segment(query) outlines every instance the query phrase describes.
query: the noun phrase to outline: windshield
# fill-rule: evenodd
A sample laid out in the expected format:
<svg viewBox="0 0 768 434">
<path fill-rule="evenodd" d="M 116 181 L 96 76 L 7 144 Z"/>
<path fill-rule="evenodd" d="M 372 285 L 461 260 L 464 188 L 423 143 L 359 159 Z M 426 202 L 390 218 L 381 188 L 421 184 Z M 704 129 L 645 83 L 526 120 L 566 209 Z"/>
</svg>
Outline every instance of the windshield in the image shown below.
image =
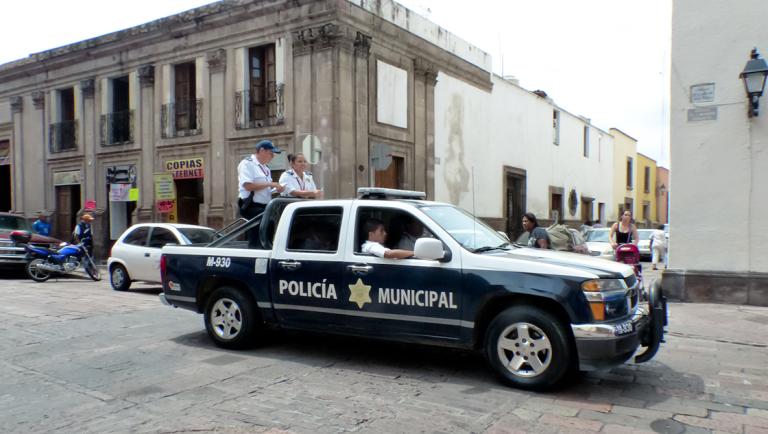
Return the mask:
<svg viewBox="0 0 768 434">
<path fill-rule="evenodd" d="M 458 242 L 465 248 L 472 251 L 485 247 L 494 247 L 501 246 L 509 242 L 493 229 L 467 212 L 459 208 L 445 205 L 439 206 L 428 206 L 420 207 L 420 209 L 453 237 Z"/>
<path fill-rule="evenodd" d="M 214 233 L 216 232 L 211 229 L 193 228 L 178 228 L 179 231 L 189 244 L 204 244 L 210 243 L 214 238 Z"/>
<path fill-rule="evenodd" d="M 651 236 L 653 232 L 652 230 L 638 230 L 638 234 L 639 240 L 650 240 Z"/>
<path fill-rule="evenodd" d="M 11 230 L 22 230 L 31 231 L 31 227 L 28 221 L 24 218 L 15 216 L 7 215 L 0 215 L 0 229 Z"/>
<path fill-rule="evenodd" d="M 586 242 L 609 242 L 609 230 L 592 230 L 587 232 L 586 237 Z"/>
</svg>

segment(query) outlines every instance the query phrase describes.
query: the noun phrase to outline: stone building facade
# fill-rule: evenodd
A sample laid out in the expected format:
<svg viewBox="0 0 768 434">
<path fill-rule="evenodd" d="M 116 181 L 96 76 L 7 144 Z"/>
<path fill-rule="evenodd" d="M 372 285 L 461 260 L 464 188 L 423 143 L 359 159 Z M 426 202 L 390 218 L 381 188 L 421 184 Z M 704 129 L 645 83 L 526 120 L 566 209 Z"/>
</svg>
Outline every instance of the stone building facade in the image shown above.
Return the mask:
<svg viewBox="0 0 768 434">
<path fill-rule="evenodd" d="M 267 137 L 287 152 L 304 152 L 312 163 L 316 179 L 328 198 L 354 196 L 357 187 L 375 185 L 421 190 L 434 198 L 434 92 L 438 71 L 486 90 L 491 89 L 490 56 L 391 1 L 305 0 L 235 0 L 216 3 L 115 33 L 32 55 L 28 58 L 0 66 L 0 151 L 5 151 L 10 183 L 5 187 L 11 210 L 32 217 L 40 208 L 53 211 L 54 234 L 67 239 L 79 213 L 86 208 L 94 208 L 101 256 L 124 228 L 135 222 L 169 220 L 220 227 L 236 217 L 237 163 L 253 151 L 254 142 Z M 274 177 L 286 168 L 285 153 L 272 163 Z M 170 185 L 176 201 L 165 200 Z"/>
</svg>

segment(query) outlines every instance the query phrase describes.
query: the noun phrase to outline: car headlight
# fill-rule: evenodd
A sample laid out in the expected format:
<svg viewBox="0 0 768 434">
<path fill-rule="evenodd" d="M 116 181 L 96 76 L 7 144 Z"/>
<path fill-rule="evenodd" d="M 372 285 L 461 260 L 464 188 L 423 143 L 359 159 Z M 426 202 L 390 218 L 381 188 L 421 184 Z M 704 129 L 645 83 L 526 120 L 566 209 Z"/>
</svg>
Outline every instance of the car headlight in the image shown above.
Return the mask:
<svg viewBox="0 0 768 434">
<path fill-rule="evenodd" d="M 620 279 L 595 279 L 583 282 L 581 286 L 586 298 L 589 303 L 593 318 L 597 321 L 603 321 L 621 316 L 627 313 L 626 291 L 628 288 L 624 280 Z"/>
</svg>

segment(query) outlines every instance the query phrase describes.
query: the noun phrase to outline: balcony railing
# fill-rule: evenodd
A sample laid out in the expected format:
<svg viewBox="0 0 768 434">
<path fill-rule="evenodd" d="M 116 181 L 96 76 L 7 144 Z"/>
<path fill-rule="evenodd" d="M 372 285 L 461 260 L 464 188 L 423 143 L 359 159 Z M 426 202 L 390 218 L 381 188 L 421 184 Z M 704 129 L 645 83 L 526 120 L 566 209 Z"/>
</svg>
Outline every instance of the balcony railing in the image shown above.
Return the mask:
<svg viewBox="0 0 768 434">
<path fill-rule="evenodd" d="M 134 139 L 134 110 L 123 111 L 111 113 L 101 116 L 101 145 L 105 146 L 125 144 L 133 143 Z"/>
<path fill-rule="evenodd" d="M 202 99 L 185 99 L 181 100 L 177 100 L 173 103 L 163 104 L 161 111 L 161 137 L 165 138 L 182 137 L 202 134 Z"/>
<path fill-rule="evenodd" d="M 49 140 L 50 152 L 54 153 L 77 149 L 77 140 L 78 120 L 71 120 L 50 124 L 49 130 Z"/>
<path fill-rule="evenodd" d="M 264 88 L 255 88 L 252 90 L 243 90 L 235 93 L 235 125 L 236 129 L 258 128 L 261 127 L 279 125 L 284 123 L 284 83 L 279 83 L 271 82 Z"/>
</svg>

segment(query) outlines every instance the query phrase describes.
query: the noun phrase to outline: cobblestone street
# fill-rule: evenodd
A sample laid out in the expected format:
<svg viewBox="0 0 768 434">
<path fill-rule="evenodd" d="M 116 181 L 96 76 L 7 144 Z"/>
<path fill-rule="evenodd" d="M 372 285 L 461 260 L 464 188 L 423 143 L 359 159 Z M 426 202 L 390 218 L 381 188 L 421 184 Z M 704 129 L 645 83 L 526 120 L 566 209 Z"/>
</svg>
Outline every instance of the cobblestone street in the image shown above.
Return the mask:
<svg viewBox="0 0 768 434">
<path fill-rule="evenodd" d="M 723 305 L 671 303 L 669 337 L 654 360 L 644 365 L 627 364 L 607 372 L 586 373 L 558 392 L 542 394 L 506 388 L 496 380 L 480 355 L 450 350 L 319 335 L 273 332 L 260 347 L 244 352 L 225 351 L 214 346 L 205 334 L 202 316 L 160 305 L 157 288 L 139 288 L 127 293 L 112 292 L 107 281 L 97 282 L 70 278 L 39 284 L 18 277 L 0 279 L 0 432 L 63 432 L 67 433 L 148 432 L 473 432 L 506 433 L 602 432 L 611 433 L 650 432 L 716 432 L 768 434 L 768 308 Z"/>
</svg>

